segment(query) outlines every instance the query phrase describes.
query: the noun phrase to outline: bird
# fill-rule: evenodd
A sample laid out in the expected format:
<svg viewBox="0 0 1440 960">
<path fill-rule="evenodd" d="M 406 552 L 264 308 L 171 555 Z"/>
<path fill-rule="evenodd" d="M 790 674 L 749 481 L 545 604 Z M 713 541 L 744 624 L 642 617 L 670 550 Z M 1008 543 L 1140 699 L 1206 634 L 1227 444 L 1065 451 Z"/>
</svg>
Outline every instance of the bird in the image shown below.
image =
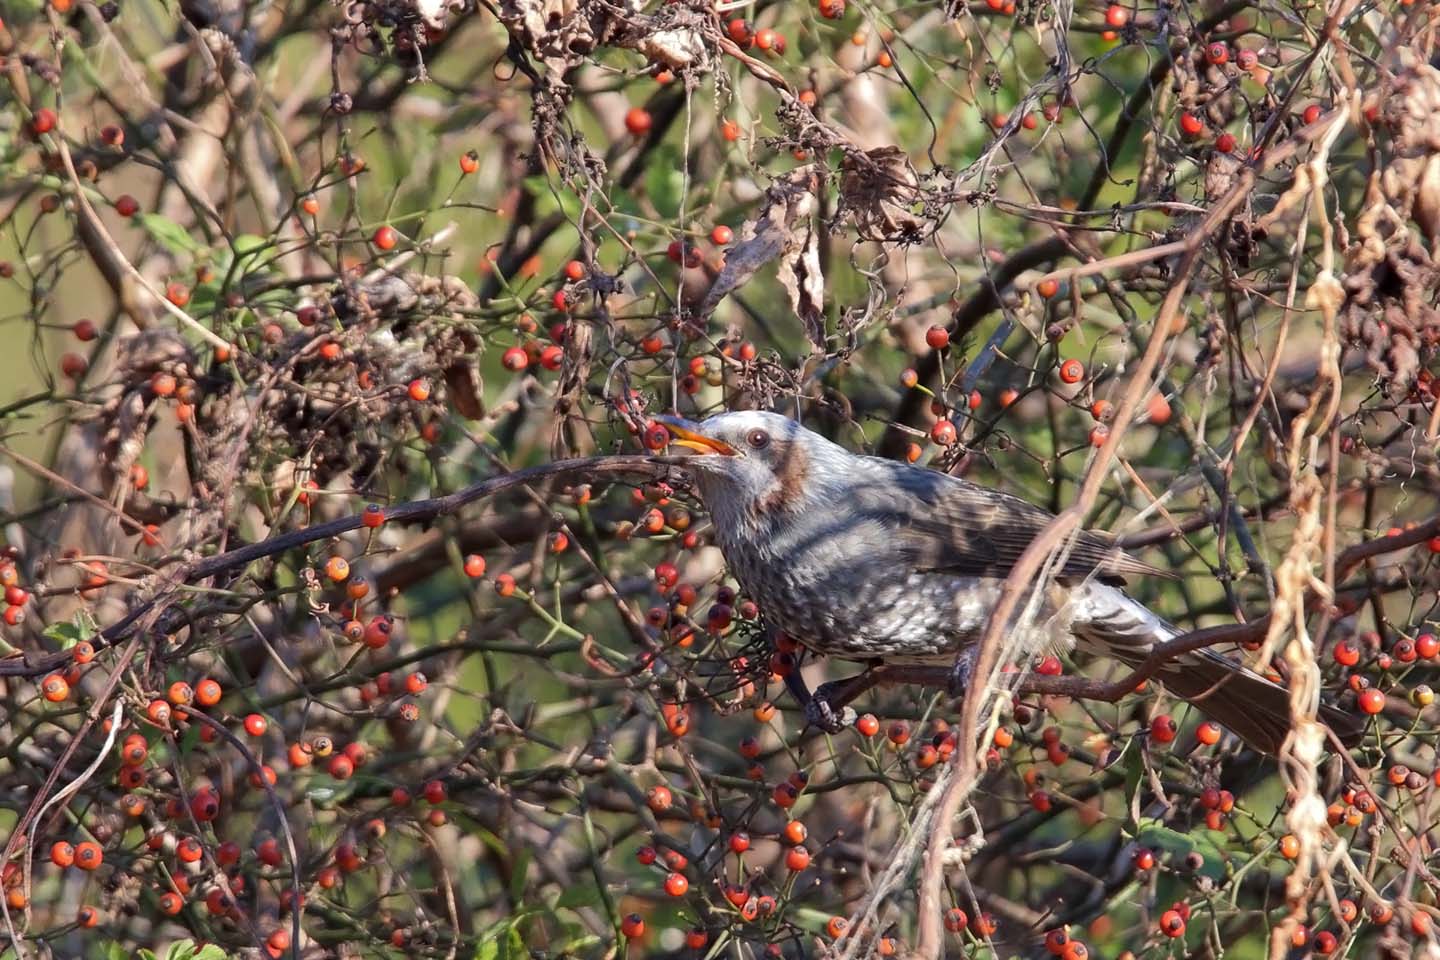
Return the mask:
<svg viewBox="0 0 1440 960">
<path fill-rule="evenodd" d="M 871 665 L 953 665 L 962 692 L 984 627 L 1005 579 L 1021 555 L 1054 515 L 1021 498 L 928 468 L 852 452 L 781 413 L 744 410 L 719 413 L 698 422 L 671 415 L 656 416 L 672 443 L 690 453 L 676 458 L 711 518 L 716 544 L 744 594 L 757 605 L 763 621 L 813 653 Z M 1146 660 L 1155 646 L 1183 633 L 1124 590 L 1128 577 L 1175 575 L 1125 553 L 1103 532 L 1084 530 L 1076 534 L 1042 596 L 1032 635 L 1020 639 L 1031 650 L 1081 648 L 1134 668 Z M 1291 731 L 1289 690 L 1213 649 L 1203 648 L 1166 660 L 1154 679 L 1257 750 L 1276 755 Z M 808 722 L 833 730 L 844 724 L 819 691 L 813 698 L 797 679 Z M 1326 705 L 1320 717 L 1349 743 L 1361 730 L 1352 715 Z"/>
</svg>

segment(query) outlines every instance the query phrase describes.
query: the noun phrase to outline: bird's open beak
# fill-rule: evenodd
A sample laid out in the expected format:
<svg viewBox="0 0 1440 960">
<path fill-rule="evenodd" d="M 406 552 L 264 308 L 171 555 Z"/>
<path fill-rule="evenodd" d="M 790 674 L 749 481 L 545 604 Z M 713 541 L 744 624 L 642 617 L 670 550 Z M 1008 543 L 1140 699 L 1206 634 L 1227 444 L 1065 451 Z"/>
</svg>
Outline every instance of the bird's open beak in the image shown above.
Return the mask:
<svg viewBox="0 0 1440 960">
<path fill-rule="evenodd" d="M 738 453 L 733 447 L 721 440 L 704 435 L 699 429 L 699 425 L 682 418 L 665 415 L 659 415 L 654 418 L 669 431 L 673 438 L 672 443 L 692 450 L 701 455 L 713 455 L 734 456 Z"/>
</svg>

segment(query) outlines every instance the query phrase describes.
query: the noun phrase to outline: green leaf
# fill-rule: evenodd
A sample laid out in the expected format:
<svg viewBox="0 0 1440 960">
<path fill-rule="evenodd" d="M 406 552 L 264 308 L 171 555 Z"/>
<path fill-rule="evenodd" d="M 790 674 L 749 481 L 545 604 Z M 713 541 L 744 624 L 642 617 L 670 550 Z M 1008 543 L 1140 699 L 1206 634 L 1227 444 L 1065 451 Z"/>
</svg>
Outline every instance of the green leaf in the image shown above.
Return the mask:
<svg viewBox="0 0 1440 960">
<path fill-rule="evenodd" d="M 168 218 L 160 214 L 145 213 L 137 215 L 138 224 L 158 243 L 173 253 L 198 253 L 202 248 L 186 230 Z"/>
<path fill-rule="evenodd" d="M 195 945 L 193 940 L 188 939 L 172 943 L 166 954 L 166 960 L 193 960 L 195 952 Z"/>
<path fill-rule="evenodd" d="M 76 613 L 69 622 L 59 622 L 48 625 L 43 631 L 43 636 L 55 642 L 62 649 L 67 649 L 79 642 L 95 635 L 100 628 L 94 619 L 87 611 L 81 610 Z"/>
<path fill-rule="evenodd" d="M 130 960 L 130 953 L 118 943 L 113 940 L 106 944 L 104 956 L 105 960 Z"/>
<path fill-rule="evenodd" d="M 262 236 L 250 234 L 240 234 L 234 239 L 233 246 L 236 253 L 241 256 L 261 251 L 270 247 L 270 241 Z"/>
<path fill-rule="evenodd" d="M 87 635 L 76 624 L 67 622 L 57 622 L 49 625 L 41 632 L 44 637 L 53 641 L 62 649 L 67 649 L 75 645 Z"/>
<path fill-rule="evenodd" d="M 662 144 L 655 151 L 645 176 L 645 186 L 646 192 L 657 211 L 664 218 L 677 217 L 681 204 L 685 183 L 683 168 L 684 159 L 676 148 L 668 144 Z"/>
<path fill-rule="evenodd" d="M 1199 830 L 1189 833 L 1182 833 L 1166 826 L 1157 820 L 1147 818 L 1140 820 L 1134 841 L 1143 845 L 1164 850 L 1176 858 L 1183 858 L 1196 851 L 1203 857 L 1204 863 L 1200 871 L 1213 879 L 1222 879 L 1224 875 L 1225 854 L 1204 832 Z"/>
<path fill-rule="evenodd" d="M 554 909 L 574 909 L 598 905 L 601 901 L 600 889 L 595 884 L 583 884 L 565 888 L 556 899 Z"/>
<path fill-rule="evenodd" d="M 227 954 L 222 948 L 215 944 L 207 944 L 194 954 L 193 960 L 227 960 Z"/>
<path fill-rule="evenodd" d="M 561 185 L 554 185 L 545 176 L 531 176 L 524 179 L 524 185 L 536 198 L 536 214 L 542 218 L 560 211 L 573 220 L 578 219 L 581 207 L 579 198 Z"/>
<path fill-rule="evenodd" d="M 263 265 L 259 263 L 264 253 L 271 248 L 271 242 L 264 237 L 251 234 L 241 234 L 234 239 L 232 246 L 236 262 L 239 266 L 239 271 L 242 276 L 264 272 Z"/>
<path fill-rule="evenodd" d="M 472 960 L 507 960 L 511 957 L 528 957 L 524 942 L 519 933 L 517 926 L 521 921 L 537 912 L 536 910 L 520 910 L 511 916 L 489 927 L 481 936 Z"/>
<path fill-rule="evenodd" d="M 513 903 L 522 903 L 528 878 L 528 871 L 532 856 L 530 849 L 521 849 L 513 862 L 510 881 L 510 897 Z"/>
</svg>

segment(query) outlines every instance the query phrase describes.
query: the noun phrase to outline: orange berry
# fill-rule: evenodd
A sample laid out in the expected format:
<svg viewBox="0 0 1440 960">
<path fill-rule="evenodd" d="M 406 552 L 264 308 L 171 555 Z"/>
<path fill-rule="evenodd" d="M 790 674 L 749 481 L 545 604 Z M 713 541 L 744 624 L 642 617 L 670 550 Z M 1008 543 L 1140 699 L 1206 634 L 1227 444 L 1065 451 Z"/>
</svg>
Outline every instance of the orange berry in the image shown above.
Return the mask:
<svg viewBox="0 0 1440 960">
<path fill-rule="evenodd" d="M 75 846 L 74 861 L 76 866 L 87 871 L 92 871 L 98 868 L 103 862 L 103 852 L 99 844 L 91 841 L 85 841 Z"/>
<path fill-rule="evenodd" d="M 57 703 L 67 700 L 70 690 L 70 686 L 63 676 L 57 673 L 46 676 L 42 682 L 41 690 L 44 697 L 48 702 Z"/>
<path fill-rule="evenodd" d="M 223 694 L 223 689 L 217 681 L 206 677 L 195 686 L 195 702 L 204 707 L 213 706 L 219 702 Z"/>
<path fill-rule="evenodd" d="M 58 867 L 65 868 L 75 864 L 75 847 L 67 841 L 60 840 L 54 843 L 51 848 L 50 855 L 51 862 Z"/>
</svg>

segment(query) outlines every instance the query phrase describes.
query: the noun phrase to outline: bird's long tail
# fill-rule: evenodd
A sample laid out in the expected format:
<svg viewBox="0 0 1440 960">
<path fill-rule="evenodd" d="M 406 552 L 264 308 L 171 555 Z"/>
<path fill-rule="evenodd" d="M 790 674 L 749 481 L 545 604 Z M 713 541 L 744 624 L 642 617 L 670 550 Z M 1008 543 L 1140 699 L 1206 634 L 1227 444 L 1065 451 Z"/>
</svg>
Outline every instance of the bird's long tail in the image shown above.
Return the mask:
<svg viewBox="0 0 1440 960">
<path fill-rule="evenodd" d="M 1216 651 L 1207 648 L 1180 655 L 1166 663 L 1154 678 L 1173 694 L 1185 700 L 1256 749 L 1275 756 L 1292 730 L 1288 689 L 1260 675 Z M 1100 655 L 1136 667 L 1146 660 L 1155 644 L 1177 637 L 1181 632 L 1115 587 L 1092 583 L 1072 603 L 1072 631 L 1085 647 Z M 1358 742 L 1363 733 L 1363 725 L 1356 716 L 1322 704 L 1319 717 L 1348 747 Z"/>
</svg>

